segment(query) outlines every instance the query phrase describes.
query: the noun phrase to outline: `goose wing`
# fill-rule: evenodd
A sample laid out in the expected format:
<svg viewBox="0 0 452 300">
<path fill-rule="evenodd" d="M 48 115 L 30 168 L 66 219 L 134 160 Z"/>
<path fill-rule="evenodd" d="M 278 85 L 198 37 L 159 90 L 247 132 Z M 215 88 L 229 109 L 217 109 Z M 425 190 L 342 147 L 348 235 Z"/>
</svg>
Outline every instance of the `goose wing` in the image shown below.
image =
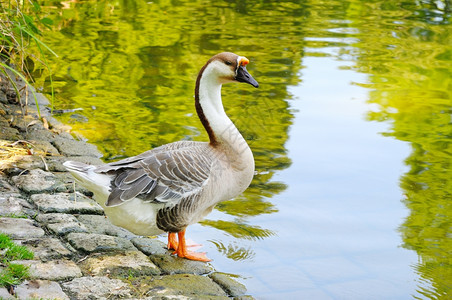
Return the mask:
<svg viewBox="0 0 452 300">
<path fill-rule="evenodd" d="M 111 192 L 105 206 L 116 206 L 134 198 L 139 198 L 146 202 L 171 203 L 177 203 L 182 199 L 200 192 L 204 184 L 208 181 L 212 167 L 213 155 L 205 145 L 201 144 L 200 145 L 188 147 L 176 147 L 176 149 L 171 149 L 171 147 L 159 148 L 143 153 L 138 156 L 101 166 L 95 170 L 95 172 L 113 175 L 110 186 Z"/>
</svg>

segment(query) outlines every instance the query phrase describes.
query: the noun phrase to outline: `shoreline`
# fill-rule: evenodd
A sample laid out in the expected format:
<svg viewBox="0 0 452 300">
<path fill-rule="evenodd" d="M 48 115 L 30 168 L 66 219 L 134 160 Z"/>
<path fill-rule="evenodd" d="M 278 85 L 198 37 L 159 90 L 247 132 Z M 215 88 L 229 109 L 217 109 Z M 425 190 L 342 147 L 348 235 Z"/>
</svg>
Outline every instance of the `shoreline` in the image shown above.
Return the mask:
<svg viewBox="0 0 452 300">
<path fill-rule="evenodd" d="M 35 253 L 34 260 L 16 261 L 29 267 L 31 278 L 13 288 L 15 296 L 11 295 L 6 288 L 0 286 L 0 299 L 26 299 L 30 298 L 61 299 L 255 299 L 246 294 L 246 287 L 235 279 L 236 275 L 217 272 L 212 264 L 182 259 L 171 255 L 164 243 L 156 239 L 137 236 L 110 223 L 97 203 L 90 198 L 92 193 L 73 183 L 73 178 L 61 164 L 68 159 L 93 164 L 101 164 L 102 155 L 94 145 L 75 139 L 70 133 L 70 127 L 59 122 L 50 115 L 49 101 L 43 94 L 37 93 L 40 112 L 45 121 L 41 121 L 31 92 L 34 87 L 28 87 L 28 104 L 23 106 L 13 102 L 12 91 L 5 83 L 4 77 L 0 77 L 0 139 L 22 144 L 26 155 L 2 161 L 2 172 L 0 176 L 0 232 L 6 233 L 18 244 L 26 246 Z M 16 81 L 18 85 L 24 87 L 20 79 Z"/>
</svg>

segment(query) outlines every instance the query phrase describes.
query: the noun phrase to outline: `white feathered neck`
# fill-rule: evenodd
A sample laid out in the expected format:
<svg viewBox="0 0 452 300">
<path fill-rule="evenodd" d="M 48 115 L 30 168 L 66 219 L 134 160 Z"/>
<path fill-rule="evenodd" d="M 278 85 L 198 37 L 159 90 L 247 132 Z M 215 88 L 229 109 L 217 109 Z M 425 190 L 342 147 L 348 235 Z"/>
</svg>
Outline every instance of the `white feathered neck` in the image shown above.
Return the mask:
<svg viewBox="0 0 452 300">
<path fill-rule="evenodd" d="M 196 106 L 198 115 L 208 134 L 210 139 L 210 143 L 214 146 L 219 143 L 226 143 L 232 145 L 239 142 L 241 143 L 246 142 L 233 123 L 226 114 L 223 107 L 221 93 L 222 84 L 231 81 L 226 79 L 219 74 L 221 68 L 224 68 L 222 63 L 218 61 L 213 61 L 207 65 L 201 71 L 198 78 L 195 94 Z"/>
</svg>

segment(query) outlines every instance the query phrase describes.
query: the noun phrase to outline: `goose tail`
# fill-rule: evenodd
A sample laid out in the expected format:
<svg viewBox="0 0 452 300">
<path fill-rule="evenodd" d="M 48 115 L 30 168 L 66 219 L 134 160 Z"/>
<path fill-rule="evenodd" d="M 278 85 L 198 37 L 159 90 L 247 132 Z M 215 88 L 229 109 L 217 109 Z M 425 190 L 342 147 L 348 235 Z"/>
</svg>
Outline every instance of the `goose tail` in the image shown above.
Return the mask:
<svg viewBox="0 0 452 300">
<path fill-rule="evenodd" d="M 63 165 L 68 171 L 73 172 L 87 172 L 90 168 L 94 168 L 93 167 L 92 165 L 88 165 L 80 162 L 74 161 L 67 161 L 63 163 Z"/>
<path fill-rule="evenodd" d="M 74 161 L 67 161 L 62 164 L 73 176 L 82 186 L 91 190 L 98 190 L 100 189 L 109 191 L 110 185 L 112 179 L 110 175 L 99 173 L 96 172 L 97 166 L 85 164 L 80 162 Z"/>
</svg>

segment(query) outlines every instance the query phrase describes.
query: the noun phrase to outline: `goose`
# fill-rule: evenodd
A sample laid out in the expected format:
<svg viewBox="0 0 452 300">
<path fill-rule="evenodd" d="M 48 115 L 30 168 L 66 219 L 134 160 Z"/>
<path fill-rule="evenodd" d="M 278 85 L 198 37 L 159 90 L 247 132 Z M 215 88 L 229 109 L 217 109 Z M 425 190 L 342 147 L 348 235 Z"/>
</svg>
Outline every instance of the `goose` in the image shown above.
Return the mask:
<svg viewBox="0 0 452 300">
<path fill-rule="evenodd" d="M 168 232 L 168 249 L 176 250 L 172 254 L 188 259 L 207 262 L 211 260 L 203 253 L 189 251 L 185 238 L 186 227 L 198 222 L 211 212 L 217 203 L 236 197 L 247 189 L 254 175 L 254 159 L 251 150 L 242 135 L 224 111 L 221 95 L 222 84 L 233 82 L 247 83 L 257 88 L 259 83 L 247 72 L 246 66 L 249 62 L 248 58 L 229 52 L 223 52 L 211 57 L 201 69 L 197 77 L 195 91 L 195 106 L 197 114 L 209 137 L 209 142 L 187 141 L 179 141 L 163 145 L 133 157 L 98 166 L 90 165 L 74 161 L 65 161 L 64 166 L 82 186 L 93 192 L 94 198 L 103 208 L 105 213 L 112 223 L 141 236 L 150 236 Z"/>
</svg>

